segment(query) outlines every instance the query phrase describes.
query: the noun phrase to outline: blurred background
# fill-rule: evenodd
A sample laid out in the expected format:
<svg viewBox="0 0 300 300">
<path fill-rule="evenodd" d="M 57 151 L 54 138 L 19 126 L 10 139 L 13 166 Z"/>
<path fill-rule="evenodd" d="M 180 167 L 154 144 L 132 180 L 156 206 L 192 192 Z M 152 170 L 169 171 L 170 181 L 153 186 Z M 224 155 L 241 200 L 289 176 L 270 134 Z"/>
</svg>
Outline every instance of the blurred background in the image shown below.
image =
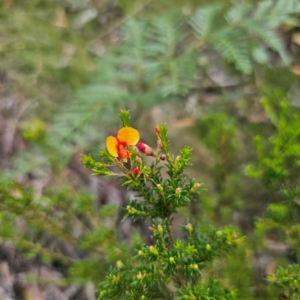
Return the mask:
<svg viewBox="0 0 300 300">
<path fill-rule="evenodd" d="M 296 0 L 217 0 L 213 1 L 199 0 L 1 0 L 0 5 L 0 286 L 0 299 L 27 299 L 36 300 L 53 299 L 97 300 L 97 284 L 104 279 L 107 271 L 118 260 L 126 260 L 143 241 L 142 236 L 147 236 L 147 225 L 119 221 L 123 218 L 117 207 L 125 204 L 131 193 L 112 180 L 97 179 L 82 167 L 80 160 L 81 153 L 89 153 L 96 157 L 109 134 L 115 135 L 120 125 L 118 117 L 120 109 L 130 109 L 131 125 L 139 130 L 143 141 L 154 146 L 156 142 L 154 130 L 156 123 L 167 123 L 174 155 L 186 144 L 193 148 L 193 164 L 187 172 L 205 185 L 206 189 L 192 207 L 179 212 L 177 224 L 185 224 L 188 219 L 197 224 L 210 224 L 217 227 L 232 224 L 246 237 L 245 242 L 226 259 L 214 260 L 205 276 L 218 276 L 224 285 L 238 289 L 238 299 L 278 299 L 278 289 L 267 284 L 266 277 L 276 272 L 278 266 L 286 266 L 299 261 L 300 143 L 300 2 Z"/>
</svg>

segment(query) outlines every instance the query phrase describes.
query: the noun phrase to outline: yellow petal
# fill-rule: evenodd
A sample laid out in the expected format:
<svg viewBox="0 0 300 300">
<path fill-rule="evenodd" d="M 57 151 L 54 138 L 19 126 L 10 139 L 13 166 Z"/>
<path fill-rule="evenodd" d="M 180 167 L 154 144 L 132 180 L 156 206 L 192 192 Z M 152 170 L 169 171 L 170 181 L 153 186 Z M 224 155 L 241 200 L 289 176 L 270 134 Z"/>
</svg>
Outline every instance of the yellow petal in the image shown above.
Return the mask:
<svg viewBox="0 0 300 300">
<path fill-rule="evenodd" d="M 140 136 L 138 131 L 135 129 L 131 127 L 124 127 L 119 130 L 117 138 L 121 141 L 125 141 L 128 145 L 136 145 L 139 140 Z"/>
<path fill-rule="evenodd" d="M 116 138 L 112 136 L 108 136 L 110 137 L 107 137 L 106 142 L 106 146 L 109 153 L 111 155 L 114 157 L 117 157 L 118 156 L 117 147 L 118 142 Z"/>
</svg>

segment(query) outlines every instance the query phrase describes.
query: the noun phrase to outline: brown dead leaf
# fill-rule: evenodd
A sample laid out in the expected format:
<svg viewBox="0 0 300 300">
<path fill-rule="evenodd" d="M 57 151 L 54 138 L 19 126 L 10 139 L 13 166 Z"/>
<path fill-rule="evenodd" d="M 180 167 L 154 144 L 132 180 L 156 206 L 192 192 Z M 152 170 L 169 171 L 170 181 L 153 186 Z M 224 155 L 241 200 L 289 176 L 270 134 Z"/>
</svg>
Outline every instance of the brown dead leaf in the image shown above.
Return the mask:
<svg viewBox="0 0 300 300">
<path fill-rule="evenodd" d="M 174 128 L 181 128 L 190 127 L 194 125 L 195 124 L 195 120 L 193 118 L 188 117 L 175 121 L 174 126 Z"/>
<path fill-rule="evenodd" d="M 37 285 L 30 285 L 25 287 L 25 293 L 26 299 L 37 300 L 45 300 L 45 296 L 44 292 L 40 289 L 39 289 Z"/>
<path fill-rule="evenodd" d="M 249 120 L 253 123 L 265 123 L 268 119 L 267 115 L 265 114 L 267 113 L 262 112 L 258 112 L 256 113 L 250 114 L 249 116 Z"/>
<path fill-rule="evenodd" d="M 279 295 L 279 300 L 287 300 L 286 296 L 282 294 Z"/>
<path fill-rule="evenodd" d="M 13 276 L 11 275 L 10 268 L 7 261 L 4 261 L 0 263 L 0 275 L 1 281 L 2 281 L 8 286 L 12 286 L 13 284 Z"/>
<path fill-rule="evenodd" d="M 300 45 L 300 33 L 294 33 L 292 37 L 292 41 L 298 45 Z"/>
<path fill-rule="evenodd" d="M 13 0 L 5 0 L 4 3 L 4 8 L 8 8 L 12 6 L 12 4 L 13 6 L 15 1 Z"/>
<path fill-rule="evenodd" d="M 297 203 L 295 204 L 300 205 L 300 198 L 299 197 L 294 199 L 294 203 Z"/>
<path fill-rule="evenodd" d="M 294 75 L 300 76 L 300 64 L 295 64 L 297 65 L 293 65 L 291 69 L 292 73 L 296 74 Z"/>
<path fill-rule="evenodd" d="M 69 27 L 68 26 L 68 20 L 65 11 L 66 10 L 62 7 L 58 7 L 56 10 L 56 18 L 54 22 L 54 25 L 58 27 L 65 28 Z"/>
</svg>

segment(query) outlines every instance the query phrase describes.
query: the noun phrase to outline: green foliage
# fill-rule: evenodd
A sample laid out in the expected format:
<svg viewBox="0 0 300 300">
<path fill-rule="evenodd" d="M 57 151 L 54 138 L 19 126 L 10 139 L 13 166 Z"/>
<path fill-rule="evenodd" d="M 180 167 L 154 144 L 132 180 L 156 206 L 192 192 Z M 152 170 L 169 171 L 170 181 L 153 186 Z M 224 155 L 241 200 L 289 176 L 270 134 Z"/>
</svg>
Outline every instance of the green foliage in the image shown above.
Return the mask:
<svg viewBox="0 0 300 300">
<path fill-rule="evenodd" d="M 222 215 L 222 221 L 231 218 L 229 215 L 235 209 L 239 208 L 241 204 L 241 200 L 239 194 L 241 187 L 241 182 L 239 173 L 239 169 L 237 166 L 238 159 L 239 141 L 237 135 L 237 128 L 234 119 L 227 116 L 223 113 L 212 113 L 206 115 L 198 121 L 197 127 L 197 135 L 201 141 L 209 148 L 214 158 L 214 162 L 211 167 L 210 170 L 215 181 L 214 183 L 217 193 L 213 194 L 212 192 L 205 196 L 203 201 L 208 202 L 212 205 L 212 198 L 215 198 L 215 204 L 214 208 L 218 219 Z"/>
<path fill-rule="evenodd" d="M 280 296 L 282 299 L 286 299 L 295 300 L 299 299 L 300 289 L 300 284 L 299 280 L 300 276 L 300 265 L 291 265 L 286 268 L 280 267 L 279 267 L 276 273 L 276 274 L 269 275 L 267 279 L 269 283 L 279 288 L 282 292 Z"/>
<path fill-rule="evenodd" d="M 58 2 L 46 0 L 20 1 L 5 1 L 0 2 L 0 29 L 1 43 L 0 47 L 1 71 L 4 81 L 10 82 L 9 89 L 12 94 L 22 90 L 20 106 L 23 112 L 26 111 L 27 116 L 34 116 L 35 112 L 39 111 L 39 117 L 50 119 L 60 103 L 66 100 L 67 92 L 64 85 L 71 87 L 79 87 L 88 77 L 93 66 L 87 47 L 88 39 L 81 38 L 81 34 L 86 30 L 74 30 L 73 18 L 86 8 L 77 6 L 71 1 L 62 1 Z M 89 37 L 89 33 L 85 32 L 85 38 Z M 70 10 L 64 8 L 68 5 Z"/>
<path fill-rule="evenodd" d="M 248 175 L 262 180 L 271 192 L 272 191 L 277 199 L 275 203 L 270 203 L 264 217 L 259 219 L 256 224 L 256 232 L 260 235 L 265 235 L 271 233 L 276 233 L 276 240 L 283 241 L 290 247 L 290 252 L 295 255 L 298 263 L 300 246 L 299 239 L 299 229 L 300 212 L 299 199 L 300 195 L 299 184 L 299 168 L 300 150 L 299 146 L 300 134 L 299 128 L 300 124 L 299 112 L 296 108 L 291 106 L 289 99 L 277 90 L 275 90 L 262 99 L 262 104 L 272 123 L 275 130 L 273 135 L 269 137 L 268 142 L 261 136 L 256 136 L 255 140 L 257 152 L 257 165 L 246 168 Z M 299 264 L 283 267 L 279 266 L 277 272 L 268 276 L 268 281 L 273 285 L 279 287 L 282 299 L 298 299 L 300 287 L 299 276 Z"/>
<path fill-rule="evenodd" d="M 121 110 L 120 116 L 121 122 L 123 127 L 128 127 L 130 122 L 130 120 L 129 111 L 123 110 Z"/>
<path fill-rule="evenodd" d="M 96 68 L 92 82 L 75 93 L 73 99 L 55 116 L 54 125 L 51 130 L 54 142 L 67 141 L 77 145 L 98 144 L 104 139 L 105 132 L 94 132 L 95 128 L 110 126 L 116 122 L 115 111 L 122 107 L 138 107 L 139 114 L 150 106 L 167 100 L 182 99 L 199 87 L 198 80 L 204 76 L 199 56 L 204 55 L 208 49 L 217 55 L 217 52 L 226 61 L 234 64 L 239 71 L 246 74 L 252 73 L 255 66 L 255 57 L 252 53 L 263 53 L 269 62 L 272 56 L 266 49 L 271 49 L 280 56 L 284 63 L 288 64 L 289 59 L 283 43 L 276 30 L 280 25 L 293 23 L 293 14 L 300 11 L 299 4 L 293 0 L 279 0 L 274 6 L 274 1 L 265 1 L 256 6 L 250 6 L 245 4 L 233 5 L 209 5 L 205 7 L 201 7 L 190 17 L 175 9 L 159 16 L 153 16 L 146 19 L 131 17 L 123 23 L 120 30 L 122 34 L 117 45 L 97 59 Z M 268 10 L 268 14 L 263 13 Z"/>
<path fill-rule="evenodd" d="M 2 171 L 0 179 L 0 241 L 12 243 L 30 259 L 42 261 L 44 265 L 61 264 L 67 280 L 82 283 L 103 281 L 109 265 L 117 263 L 113 275 L 123 274 L 130 289 L 137 288 L 139 283 L 149 282 L 147 274 L 152 274 L 151 264 L 170 280 L 165 287 L 157 276 L 153 279 L 167 295 L 188 299 L 205 297 L 227 299 L 233 296 L 223 286 L 235 285 L 241 290 L 235 293 L 239 299 L 265 298 L 259 283 L 254 281 L 252 258 L 258 254 L 257 238 L 242 249 L 230 250 L 231 259 L 224 265 L 222 246 L 227 251 L 226 239 L 233 234 L 232 228 L 226 226 L 228 236 L 220 241 L 215 229 L 206 229 L 190 220 L 194 229 L 192 238 L 184 225 L 178 234 L 184 237 L 177 255 L 162 252 L 155 262 L 149 246 L 141 245 L 139 234 L 125 244 L 116 238 L 117 228 L 104 226 L 104 221 L 115 217 L 117 207 L 107 206 L 98 211 L 93 196 L 81 191 L 82 185 L 69 177 L 75 153 L 84 149 L 93 154 L 81 157 L 84 164 L 97 175 L 123 178 L 127 186 L 136 190 L 143 185 L 142 197 L 130 201 L 126 216 L 134 219 L 153 218 L 154 247 L 160 251 L 162 239 L 168 242 L 169 225 L 164 222 L 174 216 L 192 218 L 220 226 L 234 222 L 251 238 L 253 218 L 261 239 L 268 237 L 284 243 L 293 259 L 299 261 L 299 125 L 298 96 L 290 99 L 299 82 L 287 66 L 291 62 L 297 68 L 298 43 L 296 38 L 299 22 L 299 0 L 233 1 L 219 0 L 213 4 L 209 1 L 118 1 L 113 4 L 109 1 L 62 1 L 42 0 L 22 1 L 0 0 L 0 103 L 0 167 Z M 116 162 L 105 150 L 100 152 L 101 161 L 92 159 L 107 136 L 107 128 L 115 129 L 119 107 L 131 108 L 133 118 L 129 121 L 129 114 L 121 111 L 121 126 L 139 123 L 144 137 L 148 129 L 142 128 L 141 119 L 148 125 L 149 109 L 154 105 L 181 100 L 181 109 L 176 116 L 176 122 L 190 109 L 189 118 L 196 121 L 194 136 L 187 130 L 182 130 L 178 139 L 189 137 L 196 152 L 193 159 L 194 167 L 190 168 L 191 147 L 185 147 L 174 157 L 169 151 L 176 152 L 167 139 L 167 126 L 161 124 L 158 128 L 164 155 L 153 157 L 153 166 L 141 158 L 136 151 L 131 152 L 132 168 L 125 164 L 131 174 L 128 178 L 109 167 Z M 201 193 L 201 204 L 189 201 L 195 197 L 192 185 L 197 183 L 183 176 L 187 167 L 200 182 L 204 177 L 209 193 Z M 212 69 L 222 74 L 224 67 L 231 72 L 225 76 L 231 79 L 235 68 L 233 84 L 225 88 L 211 74 Z M 279 288 L 285 297 L 297 297 L 294 282 L 283 279 Z M 293 277 L 298 272 L 289 267 L 279 269 L 277 278 Z M 170 274 L 177 274 L 184 269 L 183 276 L 187 286 L 176 289 L 176 280 Z M 147 252 L 148 261 L 138 255 L 129 261 L 134 247 Z M 246 172 L 252 179 L 244 178 L 242 164 L 248 164 Z M 258 158 L 253 155 L 253 134 Z M 169 118 L 169 111 L 163 106 L 158 106 Z M 175 240 L 167 250 L 174 250 L 177 244 Z M 170 261 L 171 256 L 178 264 L 177 270 Z M 161 166 L 167 176 L 158 176 Z M 156 218 L 163 208 L 165 218 Z M 160 225 L 163 229 L 163 238 L 159 234 Z M 194 250 L 207 256 L 196 256 Z M 261 90 L 264 96 L 259 104 Z M 65 248 L 73 250 L 66 254 Z"/>
<path fill-rule="evenodd" d="M 167 125 L 159 125 L 156 129 L 158 142 L 161 146 L 156 153 L 146 151 L 143 143 L 139 143 L 138 147 L 144 154 L 153 156 L 153 161 L 149 167 L 135 146 L 127 147 L 131 154 L 129 167 L 124 165 L 121 157 L 105 162 L 107 155 L 101 158 L 101 163 L 91 162 L 91 157 L 83 156 L 82 160 L 86 167 L 92 167 L 95 175 L 114 176 L 122 179 L 124 185 L 136 192 L 135 200 L 130 200 L 126 208 L 127 213 L 124 218 L 143 219 L 150 218 L 152 224 L 151 228 L 153 241 L 152 245 L 141 245 L 136 256 L 128 261 L 119 262 L 116 268 L 111 271 L 104 282 L 100 284 L 100 299 L 209 299 L 235 299 L 235 292 L 223 289 L 218 281 L 213 278 L 208 281 L 203 278 L 203 268 L 217 256 L 222 256 L 237 244 L 239 239 L 235 230 L 229 226 L 221 230 L 210 229 L 207 233 L 199 233 L 196 226 L 189 223 L 181 227 L 185 237 L 181 240 L 173 236 L 172 229 L 172 219 L 178 208 L 189 205 L 193 199 L 194 194 L 200 191 L 201 185 L 193 180 L 188 178 L 184 172 L 190 160 L 191 148 L 185 146 L 176 157 L 169 152 L 171 148 L 167 136 Z M 121 172 L 116 174 L 105 170 L 109 167 L 118 167 Z M 162 176 L 162 170 L 165 166 L 167 170 L 167 177 Z M 121 111 L 121 121 L 127 112 Z M 161 165 L 161 161 L 165 161 L 165 165 Z"/>
<path fill-rule="evenodd" d="M 278 53 L 285 64 L 288 63 L 288 56 L 281 40 L 273 29 L 284 23 L 294 23 L 295 20 L 291 17 L 292 14 L 300 12 L 300 7 L 298 2 L 293 0 L 289 1 L 282 0 L 276 1 L 262 1 L 257 5 L 252 7 L 244 4 L 234 5 L 230 8 L 217 5 L 212 5 L 198 9 L 190 23 L 197 34 L 200 46 L 205 43 L 209 43 L 227 60 L 235 64 L 237 69 L 246 74 L 252 73 L 253 67 L 253 59 L 251 53 L 263 44 L 267 45 L 271 49 Z"/>
<path fill-rule="evenodd" d="M 282 181 L 286 181 L 286 184 L 292 187 L 297 180 L 300 169 L 300 147 L 298 142 L 300 137 L 300 119 L 298 110 L 290 105 L 289 101 L 286 97 L 275 90 L 274 93 L 269 96 L 262 99 L 265 110 L 276 129 L 276 132 L 273 136 L 269 137 L 269 142 L 266 143 L 262 137 L 255 137 L 256 148 L 257 148 L 258 163 L 256 167 L 250 165 L 247 169 L 248 175 L 260 178 L 269 186 L 278 186 L 282 185 Z"/>
<path fill-rule="evenodd" d="M 0 184 L 0 232 L 1 240 L 6 243 L 11 243 L 16 246 L 18 250 L 24 252 L 29 260 L 35 258 L 47 264 L 56 262 L 65 268 L 66 278 L 62 278 L 61 281 L 65 280 L 83 283 L 103 280 L 105 266 L 108 267 L 108 263 L 121 259 L 125 259 L 130 252 L 130 248 L 135 246 L 128 243 L 118 243 L 115 227 L 109 228 L 104 224 L 105 218 L 111 218 L 116 212 L 117 207 L 108 206 L 104 211 L 95 210 L 92 196 L 85 193 L 73 193 L 71 187 L 57 187 L 44 193 L 42 197 L 34 197 L 32 190 L 17 184 L 10 183 L 2 180 Z M 95 268 L 95 265 L 102 265 L 104 269 Z M 67 252 L 63 251 L 64 247 L 69 247 Z M 41 236 L 47 236 L 47 239 L 41 239 Z M 80 253 L 87 253 L 83 258 Z"/>
</svg>

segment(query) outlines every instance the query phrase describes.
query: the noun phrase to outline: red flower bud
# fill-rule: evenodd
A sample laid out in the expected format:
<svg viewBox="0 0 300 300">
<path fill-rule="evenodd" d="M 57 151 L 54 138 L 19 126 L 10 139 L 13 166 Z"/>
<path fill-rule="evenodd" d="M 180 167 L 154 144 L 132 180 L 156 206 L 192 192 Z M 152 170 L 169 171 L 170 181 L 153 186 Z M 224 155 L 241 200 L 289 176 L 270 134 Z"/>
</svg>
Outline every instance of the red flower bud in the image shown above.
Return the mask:
<svg viewBox="0 0 300 300">
<path fill-rule="evenodd" d="M 140 168 L 136 167 L 133 169 L 133 173 L 136 175 L 138 175 L 139 171 L 139 169 Z"/>
<path fill-rule="evenodd" d="M 143 153 L 148 156 L 154 156 L 154 153 L 152 148 L 146 144 L 145 144 L 141 142 L 139 142 L 137 146 L 139 150 Z"/>
<path fill-rule="evenodd" d="M 141 142 L 140 141 L 137 145 L 138 148 L 141 152 L 145 153 L 146 151 L 146 144 L 145 144 Z"/>
<path fill-rule="evenodd" d="M 155 128 L 156 135 L 158 136 L 159 134 L 159 130 L 157 125 Z"/>
</svg>

